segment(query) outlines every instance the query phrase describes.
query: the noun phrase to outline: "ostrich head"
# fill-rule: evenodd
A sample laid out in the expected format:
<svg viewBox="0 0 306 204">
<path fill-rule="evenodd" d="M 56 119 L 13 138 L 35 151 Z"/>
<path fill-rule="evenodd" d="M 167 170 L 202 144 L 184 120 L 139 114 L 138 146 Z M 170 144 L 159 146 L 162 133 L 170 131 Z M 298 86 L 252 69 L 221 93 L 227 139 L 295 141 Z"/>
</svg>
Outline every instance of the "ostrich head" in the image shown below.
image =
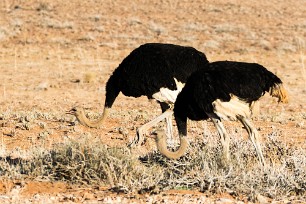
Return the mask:
<svg viewBox="0 0 306 204">
<path fill-rule="evenodd" d="M 75 107 L 65 113 L 67 114 L 74 115 L 81 124 L 88 127 L 96 128 L 100 126 L 103 123 L 107 116 L 109 111 L 109 108 L 104 108 L 104 109 L 103 113 L 101 117 L 94 121 L 89 120 L 86 116 L 84 109 L 79 107 Z"/>
<path fill-rule="evenodd" d="M 86 114 L 85 113 L 85 112 L 83 108 L 77 107 L 75 107 L 70 110 L 65 113 L 68 114 L 73 115 L 77 118 L 78 118 Z"/>
<path fill-rule="evenodd" d="M 188 146 L 188 142 L 184 136 L 180 136 L 180 144 L 179 148 L 175 151 L 173 152 L 167 149 L 167 143 L 166 141 L 167 137 L 163 130 L 159 129 L 155 131 L 155 135 L 150 137 L 155 139 L 157 147 L 160 153 L 170 159 L 178 159 L 184 155 L 186 151 Z"/>
</svg>

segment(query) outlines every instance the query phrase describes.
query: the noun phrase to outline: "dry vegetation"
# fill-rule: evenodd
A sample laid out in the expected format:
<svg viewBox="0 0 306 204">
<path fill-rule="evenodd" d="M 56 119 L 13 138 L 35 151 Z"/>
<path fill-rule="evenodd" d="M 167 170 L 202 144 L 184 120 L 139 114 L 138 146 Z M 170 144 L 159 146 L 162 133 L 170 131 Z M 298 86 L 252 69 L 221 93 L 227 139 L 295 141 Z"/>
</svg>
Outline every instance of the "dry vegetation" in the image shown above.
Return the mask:
<svg viewBox="0 0 306 204">
<path fill-rule="evenodd" d="M 218 135 L 214 135 L 206 140 L 197 140 L 192 143 L 189 153 L 184 157 L 177 161 L 166 159 L 155 152 L 141 157 L 132 154 L 128 148 L 112 148 L 100 144 L 100 141 L 92 141 L 92 136 L 85 136 L 77 141 L 65 141 L 64 143 L 55 145 L 52 150 L 36 149 L 26 158 L 13 158 L 9 156 L 1 159 L 1 173 L 4 178 L 10 178 L 16 180 L 22 180 L 26 178 L 32 178 L 55 181 L 61 181 L 95 187 L 108 186 L 111 191 L 128 194 L 135 193 L 148 193 L 153 195 L 169 189 L 188 189 L 211 194 L 222 193 L 227 193 L 235 197 L 246 195 L 243 199 L 255 201 L 257 195 L 264 195 L 272 199 L 284 200 L 289 199 L 302 199 L 305 194 L 305 168 L 306 164 L 305 151 L 300 148 L 289 147 L 277 139 L 276 135 L 268 135 L 265 157 L 269 159 L 269 165 L 263 171 L 258 163 L 255 154 L 248 150 L 252 149 L 249 143 L 239 140 L 234 140 L 231 147 L 233 157 L 231 166 L 226 167 L 222 166 L 220 145 L 215 141 Z"/>
<path fill-rule="evenodd" d="M 135 1 L 83 1 L 77 0 L 66 2 L 55 0 L 5 0 L 0 2 L 0 187 L 0 203 L 56 203 L 60 202 L 145 203 L 266 203 L 305 203 L 306 177 L 306 75 L 305 64 L 306 4 L 304 0 L 238 1 L 180 1 L 174 0 L 152 1 L 143 0 Z M 265 95 L 261 101 L 259 116 L 254 117 L 254 122 L 262 136 L 263 152 L 268 164 L 265 170 L 260 168 L 252 145 L 246 138 L 246 131 L 236 122 L 224 122 L 231 136 L 231 154 L 233 163 L 226 168 L 220 164 L 220 147 L 217 133 L 210 122 L 188 122 L 188 133 L 190 147 L 187 154 L 178 161 L 167 160 L 158 154 L 153 141 L 149 139 L 139 148 L 128 149 L 126 145 L 135 135 L 135 129 L 160 113 L 159 106 L 143 97 L 136 99 L 119 96 L 105 126 L 98 129 L 92 129 L 79 125 L 72 116 L 64 112 L 77 105 L 85 107 L 90 118 L 96 118 L 104 106 L 105 84 L 110 74 L 131 50 L 146 42 L 164 42 L 193 46 L 206 53 L 209 60 L 230 60 L 256 62 L 264 65 L 283 79 L 290 94 L 290 103 L 283 106 Z"/>
</svg>

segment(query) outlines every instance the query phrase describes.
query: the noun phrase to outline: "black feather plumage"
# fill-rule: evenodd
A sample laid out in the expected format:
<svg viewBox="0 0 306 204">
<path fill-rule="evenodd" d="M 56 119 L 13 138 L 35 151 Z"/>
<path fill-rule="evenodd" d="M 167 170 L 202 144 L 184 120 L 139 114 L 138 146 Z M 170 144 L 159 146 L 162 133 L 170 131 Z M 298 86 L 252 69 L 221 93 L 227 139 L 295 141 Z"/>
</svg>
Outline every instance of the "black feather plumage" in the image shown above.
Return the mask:
<svg viewBox="0 0 306 204">
<path fill-rule="evenodd" d="M 157 92 L 163 87 L 174 91 L 177 87 L 174 78 L 183 83 L 186 82 L 191 73 L 204 67 L 208 62 L 205 54 L 193 48 L 170 44 L 150 43 L 139 46 L 127 56 L 113 73 L 106 85 L 106 96 L 105 107 L 111 107 L 115 99 L 121 91 L 126 96 L 136 97 L 145 96 L 152 99 L 152 95 Z"/>
<path fill-rule="evenodd" d="M 232 95 L 234 95 L 247 103 L 251 103 L 257 100 L 267 92 L 276 84 L 281 84 L 282 82 L 279 78 L 261 65 L 255 63 L 251 63 L 227 61 L 220 61 L 207 64 L 205 68 L 194 72 L 189 78 L 185 86 L 177 98 L 174 108 L 174 113 L 179 131 L 186 136 L 187 131 L 186 128 L 186 122 L 187 118 L 194 120 L 204 120 L 209 118 L 208 114 L 214 114 L 214 108 L 212 103 L 217 99 L 226 102 L 230 100 Z"/>
</svg>

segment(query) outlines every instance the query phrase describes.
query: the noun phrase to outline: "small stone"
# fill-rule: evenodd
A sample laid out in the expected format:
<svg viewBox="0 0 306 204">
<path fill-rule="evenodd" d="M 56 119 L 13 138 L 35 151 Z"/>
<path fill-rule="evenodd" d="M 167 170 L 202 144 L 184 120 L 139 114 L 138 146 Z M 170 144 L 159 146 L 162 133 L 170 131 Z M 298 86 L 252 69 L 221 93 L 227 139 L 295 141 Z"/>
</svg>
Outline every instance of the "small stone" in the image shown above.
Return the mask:
<svg viewBox="0 0 306 204">
<path fill-rule="evenodd" d="M 256 200 L 261 204 L 266 204 L 270 203 L 269 200 L 269 198 L 261 195 L 259 194 L 256 195 Z"/>
</svg>

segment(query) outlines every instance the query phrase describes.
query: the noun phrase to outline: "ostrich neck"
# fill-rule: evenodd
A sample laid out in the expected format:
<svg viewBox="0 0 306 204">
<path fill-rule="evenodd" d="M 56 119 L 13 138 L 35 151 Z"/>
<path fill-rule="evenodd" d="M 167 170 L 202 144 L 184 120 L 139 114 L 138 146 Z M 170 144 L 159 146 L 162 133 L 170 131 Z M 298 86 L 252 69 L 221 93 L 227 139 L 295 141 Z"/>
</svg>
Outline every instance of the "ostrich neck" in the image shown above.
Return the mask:
<svg viewBox="0 0 306 204">
<path fill-rule="evenodd" d="M 109 108 L 104 107 L 103 113 L 101 117 L 96 120 L 92 121 L 88 119 L 84 113 L 83 111 L 80 115 L 77 116 L 78 121 L 83 125 L 86 126 L 93 128 L 96 128 L 103 124 L 103 123 L 107 117 L 109 113 Z"/>
<path fill-rule="evenodd" d="M 173 152 L 167 149 L 166 136 L 167 135 L 158 135 L 156 141 L 158 150 L 161 151 L 159 152 L 168 158 L 171 159 L 177 159 L 184 155 L 187 149 L 188 145 L 188 143 L 185 137 L 186 136 L 180 135 L 180 146 L 177 150 Z M 162 133 L 160 134 L 164 134 L 166 133 Z"/>
</svg>

